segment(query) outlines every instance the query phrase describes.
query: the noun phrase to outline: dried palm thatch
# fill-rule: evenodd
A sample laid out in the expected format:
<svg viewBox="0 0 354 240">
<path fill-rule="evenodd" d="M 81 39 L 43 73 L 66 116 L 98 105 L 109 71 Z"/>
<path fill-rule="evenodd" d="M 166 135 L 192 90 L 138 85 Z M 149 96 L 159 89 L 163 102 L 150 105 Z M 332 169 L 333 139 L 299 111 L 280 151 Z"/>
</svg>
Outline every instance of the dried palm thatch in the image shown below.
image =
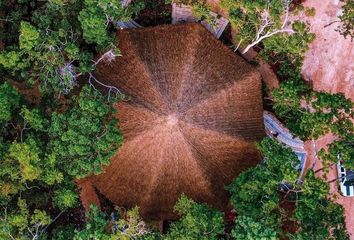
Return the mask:
<svg viewBox="0 0 354 240">
<path fill-rule="evenodd" d="M 124 30 L 118 31 L 119 45 L 123 56 L 111 62 L 100 62 L 94 75 L 105 83 L 115 86 L 131 97 L 131 101 L 118 103 L 116 107 L 125 142 L 112 159 L 110 164 L 101 175 L 93 176 L 88 179 L 98 190 L 115 204 L 129 208 L 139 205 L 143 217 L 150 219 L 169 219 L 174 217 L 173 207 L 180 194 L 184 193 L 195 200 L 205 202 L 224 210 L 228 202 L 228 195 L 224 188 L 239 173 L 259 162 L 260 157 L 254 146 L 254 142 L 264 137 L 262 110 L 261 83 L 259 74 L 248 64 L 211 35 L 208 31 L 198 24 L 183 24 L 160 26 L 151 28 Z"/>
</svg>

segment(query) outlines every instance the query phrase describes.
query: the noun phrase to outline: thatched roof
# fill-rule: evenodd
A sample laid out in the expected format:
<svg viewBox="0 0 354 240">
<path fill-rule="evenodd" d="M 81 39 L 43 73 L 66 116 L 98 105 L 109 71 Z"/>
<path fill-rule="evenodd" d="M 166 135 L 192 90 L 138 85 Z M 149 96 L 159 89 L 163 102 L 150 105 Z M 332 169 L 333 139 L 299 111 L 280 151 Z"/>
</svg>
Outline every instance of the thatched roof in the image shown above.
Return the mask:
<svg viewBox="0 0 354 240">
<path fill-rule="evenodd" d="M 217 40 L 208 31 L 198 24 L 183 24 L 160 26 L 151 28 L 122 30 L 118 32 L 119 47 L 123 56 L 111 62 L 100 62 L 94 75 L 103 82 L 115 86 L 131 97 L 130 101 L 117 103 L 117 114 L 124 137 L 124 144 L 117 152 L 103 174 L 88 178 L 98 191 L 117 205 L 129 208 L 138 205 L 143 216 L 150 219 L 166 219 L 174 217 L 173 206 L 180 195 L 184 193 L 197 201 L 202 201 L 224 210 L 228 202 L 228 195 L 224 188 L 239 173 L 259 162 L 259 155 L 254 146 L 254 141 L 260 140 L 264 135 L 260 76 L 255 69 Z"/>
</svg>

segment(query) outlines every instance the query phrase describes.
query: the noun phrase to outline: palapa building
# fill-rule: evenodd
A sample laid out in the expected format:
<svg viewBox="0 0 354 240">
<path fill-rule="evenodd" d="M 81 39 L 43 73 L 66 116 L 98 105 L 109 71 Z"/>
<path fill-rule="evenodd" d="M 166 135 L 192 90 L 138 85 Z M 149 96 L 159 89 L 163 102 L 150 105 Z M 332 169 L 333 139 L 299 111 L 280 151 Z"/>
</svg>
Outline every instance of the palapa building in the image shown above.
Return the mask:
<svg viewBox="0 0 354 240">
<path fill-rule="evenodd" d="M 99 62 L 94 77 L 107 84 L 117 87 L 130 97 L 129 101 L 116 104 L 117 114 L 124 137 L 124 144 L 111 159 L 111 164 L 104 168 L 104 173 L 86 178 L 84 186 L 90 185 L 116 205 L 128 208 L 139 206 L 141 215 L 145 218 L 158 220 L 176 218 L 172 208 L 182 193 L 199 202 L 204 202 L 222 210 L 227 207 L 229 196 L 225 188 L 239 173 L 259 163 L 261 157 L 253 144 L 264 136 L 262 96 L 260 76 L 256 70 L 217 39 L 199 24 L 179 24 L 136 29 L 121 30 L 118 32 L 119 46 L 122 56 L 110 62 Z M 83 199 L 84 205 L 91 200 Z"/>
</svg>

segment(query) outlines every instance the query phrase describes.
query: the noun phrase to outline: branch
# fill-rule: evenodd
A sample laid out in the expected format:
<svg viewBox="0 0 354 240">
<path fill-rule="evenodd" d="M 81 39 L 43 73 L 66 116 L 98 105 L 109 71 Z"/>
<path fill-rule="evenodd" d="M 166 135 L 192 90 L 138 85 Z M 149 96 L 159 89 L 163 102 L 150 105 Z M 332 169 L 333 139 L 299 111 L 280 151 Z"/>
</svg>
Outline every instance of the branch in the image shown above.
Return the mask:
<svg viewBox="0 0 354 240">
<path fill-rule="evenodd" d="M 327 181 L 327 183 L 331 183 L 337 180 L 340 180 L 345 178 L 354 176 L 354 174 L 348 174 L 348 175 L 336 178 L 329 181 Z"/>
<path fill-rule="evenodd" d="M 89 74 L 89 79 L 88 81 L 91 87 L 93 87 L 96 91 L 97 89 L 92 82 L 92 80 L 93 80 L 100 85 L 106 88 L 108 88 L 108 101 L 110 100 L 111 92 L 115 93 L 116 95 L 121 94 L 123 93 L 120 90 L 114 86 L 110 85 L 107 85 L 98 80 L 90 73 Z"/>
<path fill-rule="evenodd" d="M 333 21 L 325 25 L 324 24 L 324 28 L 328 27 L 333 24 L 341 21 L 339 20 L 335 20 L 337 21 Z"/>
<path fill-rule="evenodd" d="M 241 39 L 238 44 L 234 50 L 235 53 L 239 48 L 243 40 L 244 39 Z"/>
<path fill-rule="evenodd" d="M 99 62 L 104 61 L 109 61 L 109 62 L 115 59 L 115 57 L 119 56 L 123 56 L 120 54 L 115 54 L 113 49 L 111 49 L 105 53 L 95 62 L 94 61 L 94 66 L 96 66 Z"/>
<path fill-rule="evenodd" d="M 12 240 L 16 240 L 11 234 L 11 233 L 7 227 L 6 223 L 7 219 L 7 207 L 4 207 L 4 219 L 2 219 L 5 224 L 3 226 L 4 229 L 11 239 Z"/>
<path fill-rule="evenodd" d="M 70 63 L 66 63 L 63 67 L 57 69 L 56 72 L 60 79 L 60 85 L 64 87 L 64 94 L 66 94 L 70 92 L 70 91 L 76 83 L 77 75 L 71 61 Z M 70 84 L 66 83 L 69 79 L 69 83 Z"/>
<path fill-rule="evenodd" d="M 28 129 L 27 124 L 25 121 L 24 126 L 21 130 L 20 139 L 21 137 L 21 144 L 23 141 L 23 131 L 26 130 L 27 130 L 32 128 L 30 126 Z"/>
<path fill-rule="evenodd" d="M 271 26 L 275 23 L 271 20 L 269 13 L 269 4 L 267 4 L 267 8 L 262 14 L 261 25 L 259 29 L 256 34 L 256 36 L 253 42 L 248 45 L 243 51 L 242 54 L 245 54 L 251 48 L 259 43 L 266 38 L 268 38 L 276 34 L 281 33 L 295 33 L 295 31 L 294 30 L 285 28 L 288 24 L 289 14 L 289 8 L 291 1 L 292 0 L 286 0 L 284 1 L 285 7 L 284 5 L 285 16 L 281 27 L 278 29 L 272 31 L 268 31 L 264 34 L 265 29 Z"/>
<path fill-rule="evenodd" d="M 0 18 L 0 21 L 10 22 L 14 23 L 14 21 L 12 20 Z"/>
<path fill-rule="evenodd" d="M 295 33 L 295 31 L 291 29 L 279 29 L 273 32 L 269 33 L 268 33 L 265 35 L 264 35 L 257 40 L 252 43 L 248 45 L 242 53 L 243 54 L 244 54 L 251 48 L 259 43 L 266 38 L 268 38 L 276 34 L 281 33 L 286 33 L 284 32 L 291 33 Z"/>
<path fill-rule="evenodd" d="M 285 16 L 282 27 L 280 28 L 284 28 L 287 24 L 289 16 L 289 7 L 292 1 L 293 0 L 285 0 Z"/>
<path fill-rule="evenodd" d="M 64 210 L 60 212 L 47 226 L 42 230 L 41 229 L 41 233 L 44 233 L 49 226 L 53 223 L 61 216 L 64 211 Z"/>
</svg>

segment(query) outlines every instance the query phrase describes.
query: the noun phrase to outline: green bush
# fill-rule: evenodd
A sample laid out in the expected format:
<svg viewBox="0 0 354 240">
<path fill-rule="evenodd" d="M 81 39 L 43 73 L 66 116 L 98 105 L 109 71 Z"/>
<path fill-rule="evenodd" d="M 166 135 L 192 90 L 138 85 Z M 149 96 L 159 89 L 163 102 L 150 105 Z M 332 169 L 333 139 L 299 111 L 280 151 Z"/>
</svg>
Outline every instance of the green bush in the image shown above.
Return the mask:
<svg viewBox="0 0 354 240">
<path fill-rule="evenodd" d="M 211 208 L 204 204 L 200 204 L 196 203 L 192 200 L 186 197 L 188 196 L 182 195 L 179 200 L 176 204 L 174 209 L 181 217 L 179 220 L 171 224 L 171 226 L 167 234 L 163 236 L 163 239 L 170 240 L 176 240 L 180 239 L 191 240 L 209 240 L 218 239 L 224 231 L 224 227 L 223 214 L 216 210 L 211 209 Z"/>
</svg>

